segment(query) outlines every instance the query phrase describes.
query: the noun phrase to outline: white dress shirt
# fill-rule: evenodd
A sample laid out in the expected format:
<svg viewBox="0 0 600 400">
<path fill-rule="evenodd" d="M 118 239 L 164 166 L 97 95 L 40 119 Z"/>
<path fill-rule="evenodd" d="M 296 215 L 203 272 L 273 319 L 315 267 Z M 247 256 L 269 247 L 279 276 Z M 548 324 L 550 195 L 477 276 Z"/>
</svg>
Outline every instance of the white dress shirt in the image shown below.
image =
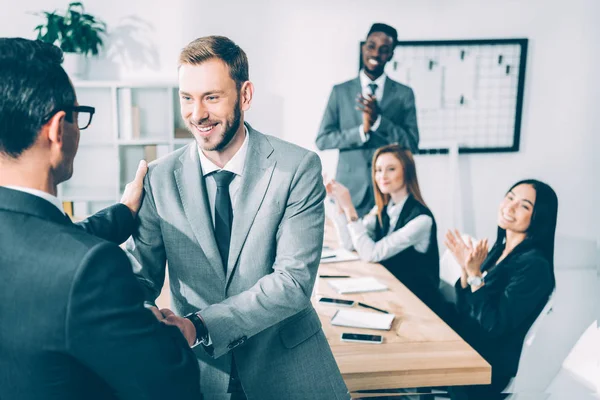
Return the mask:
<svg viewBox="0 0 600 400">
<path fill-rule="evenodd" d="M 245 138 L 243 143 L 239 150 L 234 155 L 226 164 L 222 169 L 234 173 L 235 176 L 230 183 L 229 188 L 230 197 L 232 204 L 232 208 L 234 213 L 237 197 L 237 193 L 240 187 L 241 181 L 248 149 L 249 134 L 246 126 L 244 126 L 245 130 Z M 215 220 L 215 207 L 217 187 L 214 176 L 206 177 L 213 172 L 221 170 L 221 168 L 216 165 L 205 156 L 199 146 L 198 148 L 199 156 L 203 174 L 205 181 L 212 219 L 214 228 Z"/>
<path fill-rule="evenodd" d="M 348 223 L 345 215 L 338 212 L 337 208 L 331 200 L 325 201 L 327 214 L 334 222 L 341 245 L 348 250 L 356 250 L 362 260 L 373 262 L 379 262 L 390 258 L 412 246 L 420 253 L 425 253 L 429 246 L 431 230 L 433 225 L 433 219 L 426 215 L 420 215 L 411 220 L 402 228 L 394 230 L 407 197 L 395 204 L 390 202 L 386 210 L 390 220 L 390 226 L 387 235 L 378 241 L 374 241 L 377 221 L 377 210 L 375 206 L 370 213 L 358 221 Z"/>
<path fill-rule="evenodd" d="M 57 208 L 64 214 L 63 206 L 61 200 L 54 196 L 46 192 L 26 187 L 16 186 L 3 186 L 10 189 L 16 190 L 30 194 L 41 198 L 49 202 Z"/>
<path fill-rule="evenodd" d="M 385 79 L 386 81 L 386 74 L 384 73 L 373 82 L 366 74 L 362 68 L 359 74 L 359 76 L 361 87 L 363 97 L 367 98 L 372 92 L 369 86 L 371 84 L 376 84 L 375 97 L 380 105 L 383 98 Z M 364 132 L 364 127 L 362 123 L 359 127 L 359 132 L 363 143 L 369 141 L 369 134 Z M 381 123 L 381 117 L 380 114 L 371 128 L 371 131 L 376 131 Z"/>
</svg>

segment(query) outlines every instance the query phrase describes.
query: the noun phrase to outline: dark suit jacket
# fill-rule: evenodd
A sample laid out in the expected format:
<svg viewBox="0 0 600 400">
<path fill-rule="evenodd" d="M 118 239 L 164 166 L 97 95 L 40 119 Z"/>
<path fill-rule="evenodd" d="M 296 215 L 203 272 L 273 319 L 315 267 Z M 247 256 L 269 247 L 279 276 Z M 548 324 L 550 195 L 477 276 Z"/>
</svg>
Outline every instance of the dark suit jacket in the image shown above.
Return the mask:
<svg viewBox="0 0 600 400">
<path fill-rule="evenodd" d="M 482 271 L 488 271 L 484 286 L 473 293 L 469 287 L 462 289 L 459 279 L 456 284 L 458 318 L 456 329 L 460 335 L 492 365 L 493 382 L 503 381 L 501 386 L 505 387 L 509 379 L 516 374 L 524 339 L 529 329 L 544 307 L 554 287 L 553 269 L 540 251 L 523 243 L 512 251 L 508 256 L 497 265 L 495 265 L 503 249 L 497 248 L 491 252 L 482 266 Z"/>
<path fill-rule="evenodd" d="M 143 306 L 143 293 L 133 274 L 128 258 L 117 245 L 87 233 L 85 228 L 105 238 L 122 241 L 133 228 L 133 218 L 126 206 L 116 205 L 84 222 L 81 227 L 73 224 L 55 207 L 44 199 L 0 186 L 0 400 L 53 399 L 199 399 L 199 374 L 195 357 L 177 328 L 163 325 Z"/>
<path fill-rule="evenodd" d="M 361 216 L 369 212 L 374 205 L 374 200 L 372 188 L 371 165 L 373 154 L 377 148 L 393 143 L 397 143 L 409 149 L 414 153 L 418 148 L 419 138 L 414 95 L 412 89 L 389 78 L 385 79 L 383 98 L 380 104 L 381 112 L 381 122 L 377 130 L 371 133 L 368 141 L 363 143 L 358 129 L 362 123 L 362 112 L 357 109 L 356 96 L 362 91 L 359 77 L 333 87 L 316 140 L 318 150 L 339 149 L 339 158 L 336 175 L 336 179 L 349 189 L 353 203 Z"/>
</svg>

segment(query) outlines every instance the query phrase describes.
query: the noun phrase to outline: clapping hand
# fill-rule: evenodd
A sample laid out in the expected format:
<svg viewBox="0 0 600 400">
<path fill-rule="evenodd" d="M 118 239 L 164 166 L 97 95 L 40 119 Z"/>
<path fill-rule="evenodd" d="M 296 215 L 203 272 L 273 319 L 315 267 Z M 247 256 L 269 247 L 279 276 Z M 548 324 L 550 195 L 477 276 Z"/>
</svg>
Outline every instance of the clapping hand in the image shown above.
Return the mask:
<svg viewBox="0 0 600 400">
<path fill-rule="evenodd" d="M 488 243 L 487 239 L 482 240 L 474 244 L 470 237 L 467 241 L 463 240 L 462 236 L 458 230 L 451 231 L 449 230 L 446 235 L 445 245 L 451 252 L 465 274 L 469 276 L 477 276 L 481 274 L 481 267 L 488 253 Z"/>
<path fill-rule="evenodd" d="M 363 112 L 363 128 L 365 133 L 370 131 L 372 126 L 377 119 L 380 113 L 380 109 L 376 99 L 373 95 L 369 95 L 365 98 L 361 93 L 357 97 L 357 102 L 358 104 L 357 109 Z"/>
<path fill-rule="evenodd" d="M 483 239 L 476 244 L 471 250 L 466 260 L 465 270 L 468 276 L 479 276 L 481 273 L 481 267 L 488 254 L 488 244 L 487 239 Z"/>
<path fill-rule="evenodd" d="M 332 198 L 337 203 L 338 208 L 344 211 L 348 210 L 353 207 L 351 196 L 348 189 L 343 185 L 335 180 L 331 180 L 326 186 L 326 191 L 328 196 Z"/>
</svg>

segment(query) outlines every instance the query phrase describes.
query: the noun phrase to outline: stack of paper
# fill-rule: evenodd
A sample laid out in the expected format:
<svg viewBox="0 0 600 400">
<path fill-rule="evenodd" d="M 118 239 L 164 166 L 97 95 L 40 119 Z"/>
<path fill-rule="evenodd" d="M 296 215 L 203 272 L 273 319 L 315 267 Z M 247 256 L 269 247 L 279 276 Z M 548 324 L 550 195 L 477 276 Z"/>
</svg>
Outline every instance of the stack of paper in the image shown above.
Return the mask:
<svg viewBox="0 0 600 400">
<path fill-rule="evenodd" d="M 394 314 L 388 314 L 350 310 L 338 310 L 331 320 L 332 325 L 369 329 L 386 330 L 390 330 L 395 316 Z"/>
<path fill-rule="evenodd" d="M 323 264 L 328 263 L 358 260 L 360 258 L 356 254 L 347 250 L 341 248 L 339 249 L 326 249 L 324 248 L 322 252 L 321 259 L 320 263 Z"/>
<path fill-rule="evenodd" d="M 328 280 L 328 283 L 336 290 L 341 294 L 356 293 L 380 291 L 384 291 L 388 289 L 388 287 L 376 279 L 372 277 L 365 277 L 361 278 L 350 278 L 336 279 Z"/>
</svg>

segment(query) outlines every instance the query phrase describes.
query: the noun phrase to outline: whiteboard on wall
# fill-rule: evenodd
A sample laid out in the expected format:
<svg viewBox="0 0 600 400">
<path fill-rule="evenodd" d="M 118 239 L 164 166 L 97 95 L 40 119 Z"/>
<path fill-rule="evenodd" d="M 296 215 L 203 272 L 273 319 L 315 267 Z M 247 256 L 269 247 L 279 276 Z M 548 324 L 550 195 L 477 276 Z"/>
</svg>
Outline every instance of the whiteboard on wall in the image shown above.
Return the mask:
<svg viewBox="0 0 600 400">
<path fill-rule="evenodd" d="M 528 39 L 482 39 L 477 40 L 411 41 L 398 42 L 393 55 L 385 70 L 388 77 L 412 88 L 415 94 L 420 141 L 419 154 L 447 153 L 447 143 L 457 143 L 460 153 L 503 152 L 514 152 L 519 150 L 525 73 Z"/>
</svg>

